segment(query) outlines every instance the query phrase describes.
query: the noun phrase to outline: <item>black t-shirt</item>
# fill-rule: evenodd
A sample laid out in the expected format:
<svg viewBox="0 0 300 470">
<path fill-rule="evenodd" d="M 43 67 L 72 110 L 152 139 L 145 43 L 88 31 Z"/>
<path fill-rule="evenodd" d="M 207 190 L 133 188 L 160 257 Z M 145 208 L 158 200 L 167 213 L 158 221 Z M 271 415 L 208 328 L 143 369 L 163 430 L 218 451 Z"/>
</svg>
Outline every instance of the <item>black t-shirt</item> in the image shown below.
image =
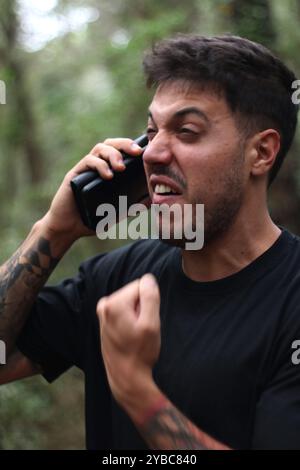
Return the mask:
<svg viewBox="0 0 300 470">
<path fill-rule="evenodd" d="M 161 295 L 161 325 L 162 343 L 160 357 L 154 369 L 154 379 L 166 396 L 200 429 L 235 449 L 286 448 L 300 449 L 300 366 L 292 364 L 292 342 L 300 338 L 300 239 L 285 230 L 269 250 L 239 272 L 220 280 L 209 282 L 195 282 L 185 276 L 181 264 L 181 249 L 163 244 L 160 240 L 141 240 L 106 254 L 99 255 L 83 263 L 77 277 L 65 281 L 55 287 L 47 287 L 42 290 L 18 342 L 19 349 L 32 360 L 42 365 L 45 378 L 50 382 L 74 364 L 85 373 L 87 448 L 92 449 L 148 449 L 146 445 L 127 416 L 114 400 L 109 389 L 100 350 L 98 320 L 96 314 L 96 305 L 99 298 L 110 293 L 147 272 L 153 273 L 158 279 Z"/>
</svg>

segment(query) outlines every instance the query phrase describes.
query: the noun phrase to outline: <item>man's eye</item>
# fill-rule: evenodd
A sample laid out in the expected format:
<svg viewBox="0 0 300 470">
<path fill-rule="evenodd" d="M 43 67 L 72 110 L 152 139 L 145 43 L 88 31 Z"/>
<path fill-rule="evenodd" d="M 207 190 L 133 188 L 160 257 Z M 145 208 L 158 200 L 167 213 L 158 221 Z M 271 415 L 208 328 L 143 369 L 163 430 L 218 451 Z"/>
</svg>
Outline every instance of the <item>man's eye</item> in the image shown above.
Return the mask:
<svg viewBox="0 0 300 470">
<path fill-rule="evenodd" d="M 196 132 L 188 128 L 181 128 L 180 131 L 180 133 L 189 134 L 193 134 L 193 135 L 197 134 Z"/>
<path fill-rule="evenodd" d="M 156 132 L 156 130 L 152 128 L 147 128 L 146 133 L 148 137 L 149 138 L 153 137 Z"/>
</svg>

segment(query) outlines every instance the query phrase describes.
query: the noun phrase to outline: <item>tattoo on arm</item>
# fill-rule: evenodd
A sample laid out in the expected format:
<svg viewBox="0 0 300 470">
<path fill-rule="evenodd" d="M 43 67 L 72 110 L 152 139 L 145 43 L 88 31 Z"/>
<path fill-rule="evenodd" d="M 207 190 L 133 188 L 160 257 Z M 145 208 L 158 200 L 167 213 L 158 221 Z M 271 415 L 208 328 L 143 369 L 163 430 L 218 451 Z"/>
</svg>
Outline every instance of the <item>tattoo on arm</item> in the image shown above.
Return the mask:
<svg viewBox="0 0 300 470">
<path fill-rule="evenodd" d="M 190 421 L 174 406 L 169 401 L 165 407 L 160 410 L 145 423 L 139 427 L 139 431 L 145 440 L 152 449 L 167 450 L 188 450 L 192 449 L 205 450 L 229 450 L 229 448 L 203 432 Z"/>
<path fill-rule="evenodd" d="M 59 261 L 59 259 L 52 257 L 51 251 L 50 242 L 42 237 L 41 237 L 31 245 L 29 238 L 16 252 L 0 269 L 0 338 L 6 342 L 7 351 L 11 351 L 15 340 L 38 293 Z"/>
</svg>

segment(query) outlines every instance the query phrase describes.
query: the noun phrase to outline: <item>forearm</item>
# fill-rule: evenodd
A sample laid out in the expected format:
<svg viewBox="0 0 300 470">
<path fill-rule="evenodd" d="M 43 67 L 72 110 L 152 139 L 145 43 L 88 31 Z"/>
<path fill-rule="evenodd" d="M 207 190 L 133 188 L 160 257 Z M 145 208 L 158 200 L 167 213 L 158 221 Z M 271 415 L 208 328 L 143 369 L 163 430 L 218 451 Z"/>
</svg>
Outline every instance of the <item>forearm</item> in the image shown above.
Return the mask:
<svg viewBox="0 0 300 470">
<path fill-rule="evenodd" d="M 75 241 L 65 235 L 54 233 L 47 228 L 47 215 L 35 224 L 27 238 L 9 260 L 0 267 L 0 339 L 5 342 L 8 357 L 13 349 L 17 337 L 38 294 L 57 264 L 59 260 L 71 245 Z"/>
<path fill-rule="evenodd" d="M 152 384 L 140 394 L 137 395 L 131 394 L 131 399 L 124 402 L 124 408 L 143 438 L 150 448 L 160 450 L 187 450 L 191 449 L 206 450 L 230 450 L 230 448 L 202 431 L 180 412 L 154 384 Z"/>
</svg>

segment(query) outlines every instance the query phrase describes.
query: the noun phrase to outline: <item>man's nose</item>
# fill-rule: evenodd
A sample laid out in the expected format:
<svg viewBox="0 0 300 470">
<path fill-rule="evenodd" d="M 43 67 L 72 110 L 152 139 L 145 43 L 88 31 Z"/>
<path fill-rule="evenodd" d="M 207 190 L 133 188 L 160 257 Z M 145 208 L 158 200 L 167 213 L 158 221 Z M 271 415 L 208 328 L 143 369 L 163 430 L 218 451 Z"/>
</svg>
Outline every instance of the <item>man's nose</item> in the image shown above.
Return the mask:
<svg viewBox="0 0 300 470">
<path fill-rule="evenodd" d="M 167 165 L 172 161 L 172 154 L 170 142 L 167 137 L 162 135 L 156 134 L 149 142 L 143 154 L 143 159 L 146 164 L 152 164 L 159 163 Z"/>
</svg>

